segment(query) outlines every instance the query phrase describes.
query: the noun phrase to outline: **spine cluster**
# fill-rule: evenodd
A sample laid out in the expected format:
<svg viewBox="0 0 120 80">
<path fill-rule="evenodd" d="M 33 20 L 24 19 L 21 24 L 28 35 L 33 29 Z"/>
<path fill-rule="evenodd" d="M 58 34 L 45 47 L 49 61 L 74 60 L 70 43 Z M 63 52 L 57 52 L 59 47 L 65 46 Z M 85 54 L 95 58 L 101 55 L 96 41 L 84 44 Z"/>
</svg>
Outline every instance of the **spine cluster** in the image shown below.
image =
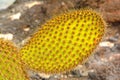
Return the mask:
<svg viewBox="0 0 120 80">
<path fill-rule="evenodd" d="M 44 73 L 51 73 L 51 74 L 64 72 L 67 71 L 68 71 L 74 68 L 79 64 L 81 64 L 91 55 L 93 51 L 96 47 L 102 38 L 103 34 L 104 36 L 105 28 L 105 23 L 100 14 L 92 10 L 88 9 L 83 9 L 81 10 L 76 10 L 65 13 L 57 16 L 49 20 L 43 25 L 41 29 L 39 29 L 25 45 L 18 51 L 18 50 L 11 42 L 0 39 L 0 80 L 28 80 L 28 79 L 23 68 L 26 66 L 31 69 Z"/>
<path fill-rule="evenodd" d="M 19 54 L 20 55 L 17 49 L 10 41 L 5 41 L 7 40 L 0 39 L 0 80 L 28 80 L 24 70 L 21 62 L 20 58 Z"/>
<path fill-rule="evenodd" d="M 62 14 L 51 19 L 44 24 L 41 29 L 38 30 L 32 37 L 22 48 L 20 51 L 22 55 L 22 59 L 26 65 L 27 66 L 29 66 L 29 68 L 34 70 L 46 73 L 58 73 L 71 70 L 79 64 L 82 64 L 92 53 L 95 48 L 102 38 L 102 37 L 104 34 L 105 25 L 104 21 L 100 15 L 96 12 L 92 10 L 88 9 L 84 9 L 82 10 L 76 10 Z"/>
</svg>

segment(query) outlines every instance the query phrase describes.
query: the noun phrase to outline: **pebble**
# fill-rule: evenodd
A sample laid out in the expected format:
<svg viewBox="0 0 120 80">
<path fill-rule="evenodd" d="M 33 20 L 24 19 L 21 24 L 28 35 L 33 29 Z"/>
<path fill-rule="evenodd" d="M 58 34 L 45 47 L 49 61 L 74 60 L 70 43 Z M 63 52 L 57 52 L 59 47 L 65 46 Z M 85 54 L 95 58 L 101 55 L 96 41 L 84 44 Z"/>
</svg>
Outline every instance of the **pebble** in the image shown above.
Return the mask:
<svg viewBox="0 0 120 80">
<path fill-rule="evenodd" d="M 19 12 L 15 14 L 10 16 L 9 18 L 12 20 L 19 20 L 21 16 L 21 13 Z"/>
<path fill-rule="evenodd" d="M 9 33 L 7 34 L 0 34 L 0 38 L 2 38 L 8 40 L 12 40 L 13 38 L 13 34 Z"/>
<path fill-rule="evenodd" d="M 90 80 L 98 80 L 97 77 L 96 73 L 94 72 L 90 72 L 88 73 L 89 79 Z"/>
<path fill-rule="evenodd" d="M 48 80 L 57 80 L 61 78 L 61 75 L 59 74 L 54 74 L 56 75 L 51 75 Z"/>
<path fill-rule="evenodd" d="M 105 42 L 102 42 L 98 45 L 101 47 L 109 47 L 110 48 L 114 47 L 114 43 L 107 41 L 103 41 Z"/>
<path fill-rule="evenodd" d="M 30 8 L 36 5 L 44 4 L 43 3 L 43 1 L 31 1 L 31 2 L 24 5 L 29 8 Z"/>
</svg>

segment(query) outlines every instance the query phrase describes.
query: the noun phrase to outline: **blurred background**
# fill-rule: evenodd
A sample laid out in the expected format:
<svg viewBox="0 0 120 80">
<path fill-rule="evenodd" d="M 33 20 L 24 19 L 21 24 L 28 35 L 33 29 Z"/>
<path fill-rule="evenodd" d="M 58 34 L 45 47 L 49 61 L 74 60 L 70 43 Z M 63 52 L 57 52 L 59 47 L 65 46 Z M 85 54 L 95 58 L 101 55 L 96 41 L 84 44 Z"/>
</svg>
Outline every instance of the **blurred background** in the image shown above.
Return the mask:
<svg viewBox="0 0 120 80">
<path fill-rule="evenodd" d="M 98 46 L 98 47 L 95 51 L 93 56 L 90 57 L 86 63 L 82 65 L 78 65 L 74 70 L 61 74 L 48 75 L 35 72 L 31 70 L 28 71 L 28 74 L 31 79 L 32 80 L 120 80 L 120 0 L 0 0 L 0 38 L 2 38 L 7 39 L 12 41 L 19 47 L 20 47 L 30 38 L 32 34 L 40 28 L 42 24 L 43 24 L 53 16 L 57 15 L 66 11 L 78 9 L 85 8 L 87 7 L 97 11 L 102 15 L 105 20 L 107 24 L 106 27 L 106 31 L 105 35 L 103 39 Z"/>
</svg>

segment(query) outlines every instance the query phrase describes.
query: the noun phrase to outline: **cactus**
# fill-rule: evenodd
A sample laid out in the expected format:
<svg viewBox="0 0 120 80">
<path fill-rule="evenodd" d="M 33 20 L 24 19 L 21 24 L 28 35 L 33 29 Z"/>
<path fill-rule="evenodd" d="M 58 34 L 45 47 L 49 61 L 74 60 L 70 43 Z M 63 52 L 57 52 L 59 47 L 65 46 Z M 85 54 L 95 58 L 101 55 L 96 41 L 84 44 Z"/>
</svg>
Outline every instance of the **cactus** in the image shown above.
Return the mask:
<svg viewBox="0 0 120 80">
<path fill-rule="evenodd" d="M 81 64 L 91 55 L 93 51 L 96 47 L 102 38 L 103 34 L 104 36 L 105 27 L 105 23 L 99 13 L 90 9 L 83 9 L 79 10 L 75 10 L 61 14 L 47 21 L 31 38 L 20 50 L 22 59 L 24 63 L 26 66 L 27 67 L 36 71 L 42 72 L 47 74 L 50 73 L 54 74 L 55 73 L 59 73 L 63 72 L 68 71 L 74 68 L 79 64 Z"/>
<path fill-rule="evenodd" d="M 18 50 L 17 49 L 11 42 L 3 40 L 4 39 L 0 39 L 0 80 L 28 80 L 26 74 L 25 76 L 25 71 L 24 71 L 20 60 L 20 56 L 18 56 Z"/>
</svg>

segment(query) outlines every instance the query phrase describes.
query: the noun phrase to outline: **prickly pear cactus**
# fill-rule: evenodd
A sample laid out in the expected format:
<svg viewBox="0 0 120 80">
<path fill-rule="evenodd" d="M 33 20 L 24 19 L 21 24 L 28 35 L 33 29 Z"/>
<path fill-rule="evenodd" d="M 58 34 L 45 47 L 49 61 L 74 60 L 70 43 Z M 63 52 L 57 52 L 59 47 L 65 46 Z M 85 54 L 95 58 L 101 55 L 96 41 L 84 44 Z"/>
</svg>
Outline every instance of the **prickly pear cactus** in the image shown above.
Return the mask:
<svg viewBox="0 0 120 80">
<path fill-rule="evenodd" d="M 12 43 L 8 41 L 4 41 L 3 39 L 0 39 L 0 80 L 28 80 L 25 74 L 24 73 L 23 69 L 22 68 L 22 64 L 20 62 L 20 58 L 19 57 L 21 56 L 18 56 L 18 52 L 15 46 L 14 47 Z"/>
<path fill-rule="evenodd" d="M 105 24 L 101 16 L 96 12 L 92 10 L 88 9 L 83 9 L 81 10 L 76 10 L 69 12 L 65 13 L 55 17 L 44 24 L 40 30 L 33 35 L 26 45 L 24 45 L 20 52 L 22 53 L 22 59 L 26 65 L 27 66 L 29 66 L 29 68 L 42 72 L 47 73 L 57 73 L 67 71 L 72 69 L 77 66 L 77 65 L 82 63 L 91 55 L 93 51 L 96 47 L 102 38 L 103 34 L 104 36 Z"/>
</svg>

